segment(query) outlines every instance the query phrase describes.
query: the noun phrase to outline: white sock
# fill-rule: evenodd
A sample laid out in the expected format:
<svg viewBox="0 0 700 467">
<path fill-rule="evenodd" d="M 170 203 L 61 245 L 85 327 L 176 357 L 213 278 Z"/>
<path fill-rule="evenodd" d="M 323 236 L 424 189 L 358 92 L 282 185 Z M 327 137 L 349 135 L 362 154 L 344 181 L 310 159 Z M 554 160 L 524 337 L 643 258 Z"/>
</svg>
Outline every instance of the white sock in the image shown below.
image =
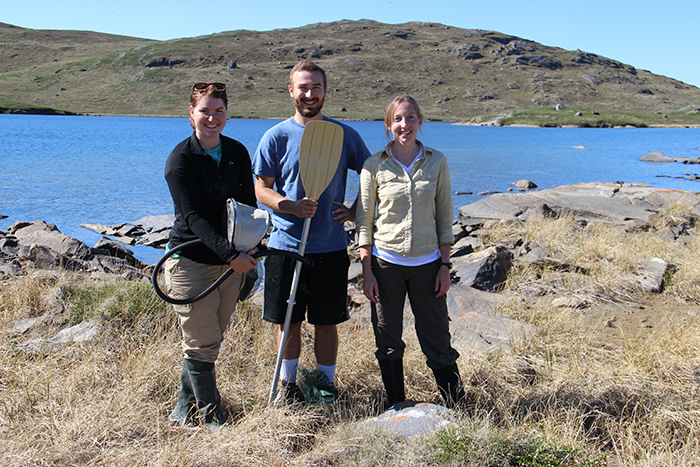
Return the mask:
<svg viewBox="0 0 700 467">
<path fill-rule="evenodd" d="M 292 383 L 296 382 L 297 369 L 299 358 L 294 359 L 283 359 L 280 371 L 280 379 Z"/>
<path fill-rule="evenodd" d="M 336 364 L 330 365 L 325 365 L 317 364 L 318 369 L 326 376 L 331 383 L 334 381 L 334 377 L 336 369 Z"/>
</svg>

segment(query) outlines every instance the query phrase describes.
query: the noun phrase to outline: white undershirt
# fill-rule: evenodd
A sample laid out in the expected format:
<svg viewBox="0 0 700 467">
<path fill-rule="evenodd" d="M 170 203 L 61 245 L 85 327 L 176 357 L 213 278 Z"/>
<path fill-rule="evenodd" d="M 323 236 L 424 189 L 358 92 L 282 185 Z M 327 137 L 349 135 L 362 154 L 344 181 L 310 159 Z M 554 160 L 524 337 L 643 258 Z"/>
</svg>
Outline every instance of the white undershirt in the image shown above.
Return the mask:
<svg viewBox="0 0 700 467">
<path fill-rule="evenodd" d="M 419 146 L 419 152 L 413 160 L 409 166 L 407 166 L 402 163 L 394 156 L 393 157 L 392 149 L 393 148 L 389 147 L 389 152 L 396 161 L 402 167 L 403 167 L 407 174 L 410 174 L 411 169 L 415 162 L 421 155 L 423 151 L 422 147 Z"/>
</svg>

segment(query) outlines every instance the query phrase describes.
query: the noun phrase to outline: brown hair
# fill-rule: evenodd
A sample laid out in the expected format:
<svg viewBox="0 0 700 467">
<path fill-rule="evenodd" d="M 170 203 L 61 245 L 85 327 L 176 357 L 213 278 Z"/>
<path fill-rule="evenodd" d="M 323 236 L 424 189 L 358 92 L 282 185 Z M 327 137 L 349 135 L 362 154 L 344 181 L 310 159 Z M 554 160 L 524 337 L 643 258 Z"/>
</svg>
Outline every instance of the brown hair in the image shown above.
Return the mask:
<svg viewBox="0 0 700 467">
<path fill-rule="evenodd" d="M 388 105 L 385 111 L 385 118 L 384 120 L 387 140 L 391 140 L 391 132 L 390 128 L 392 123 L 394 114 L 398 106 L 403 103 L 407 103 L 413 106 L 419 119 L 419 124 L 422 125 L 424 118 L 419 106 L 414 98 L 407 94 L 402 94 L 393 98 Z"/>
<path fill-rule="evenodd" d="M 208 97 L 216 98 L 220 99 L 224 102 L 224 106 L 228 109 L 228 100 L 226 91 L 221 91 L 216 89 L 215 85 L 209 85 L 206 89 L 202 90 L 193 89 L 190 98 L 190 106 L 194 108 L 203 98 Z M 190 123 L 192 128 L 195 129 L 195 125 L 193 120 L 190 115 Z"/>
<path fill-rule="evenodd" d="M 308 72 L 321 72 L 323 79 L 323 83 L 324 89 L 327 88 L 327 80 L 325 71 L 317 64 L 315 62 L 307 61 L 299 61 L 291 70 L 289 76 L 289 86 L 292 87 L 293 85 L 293 77 L 295 73 L 303 71 Z"/>
</svg>

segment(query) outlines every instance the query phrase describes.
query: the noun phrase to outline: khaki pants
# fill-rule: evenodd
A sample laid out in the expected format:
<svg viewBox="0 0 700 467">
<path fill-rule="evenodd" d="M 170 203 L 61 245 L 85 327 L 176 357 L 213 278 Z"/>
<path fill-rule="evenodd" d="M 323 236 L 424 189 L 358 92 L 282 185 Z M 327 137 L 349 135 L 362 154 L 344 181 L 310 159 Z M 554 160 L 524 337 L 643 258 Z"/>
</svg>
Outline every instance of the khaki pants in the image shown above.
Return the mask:
<svg viewBox="0 0 700 467">
<path fill-rule="evenodd" d="M 173 305 L 175 311 L 179 314 L 183 337 L 182 346 L 185 358 L 206 362 L 216 362 L 221 343 L 235 309 L 238 296 L 243 284 L 244 275 L 234 272 L 227 280 L 203 299 L 187 305 Z M 229 265 L 209 265 L 193 261 L 183 257 L 167 259 L 165 263 L 165 283 L 171 297 L 178 299 L 193 297 L 205 290 L 229 269 Z"/>
</svg>

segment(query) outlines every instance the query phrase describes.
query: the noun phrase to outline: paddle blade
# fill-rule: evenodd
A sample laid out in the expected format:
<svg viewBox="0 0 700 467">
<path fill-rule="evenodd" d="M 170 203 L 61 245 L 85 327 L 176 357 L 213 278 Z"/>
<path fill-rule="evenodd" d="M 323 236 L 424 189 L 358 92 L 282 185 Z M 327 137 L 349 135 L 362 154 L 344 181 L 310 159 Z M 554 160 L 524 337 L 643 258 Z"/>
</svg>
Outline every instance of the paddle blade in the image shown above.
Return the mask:
<svg viewBox="0 0 700 467">
<path fill-rule="evenodd" d="M 317 200 L 321 195 L 333 178 L 338 166 L 341 157 L 343 145 L 343 127 L 331 122 L 318 120 L 312 120 L 307 123 L 301 141 L 299 159 L 301 180 L 308 199 Z"/>
</svg>

